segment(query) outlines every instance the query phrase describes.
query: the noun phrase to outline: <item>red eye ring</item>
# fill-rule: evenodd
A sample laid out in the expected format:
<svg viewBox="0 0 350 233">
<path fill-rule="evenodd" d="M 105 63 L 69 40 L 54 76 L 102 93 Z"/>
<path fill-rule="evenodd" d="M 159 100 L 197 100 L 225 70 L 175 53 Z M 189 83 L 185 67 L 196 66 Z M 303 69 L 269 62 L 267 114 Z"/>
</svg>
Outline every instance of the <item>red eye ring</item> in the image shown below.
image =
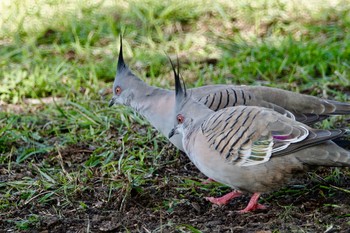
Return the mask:
<svg viewBox="0 0 350 233">
<path fill-rule="evenodd" d="M 184 121 L 184 116 L 182 114 L 178 114 L 176 118 L 178 123 L 178 124 L 182 124 Z"/>
<path fill-rule="evenodd" d="M 116 86 L 115 91 L 116 94 L 119 95 L 121 94 L 122 90 L 120 86 Z"/>
</svg>

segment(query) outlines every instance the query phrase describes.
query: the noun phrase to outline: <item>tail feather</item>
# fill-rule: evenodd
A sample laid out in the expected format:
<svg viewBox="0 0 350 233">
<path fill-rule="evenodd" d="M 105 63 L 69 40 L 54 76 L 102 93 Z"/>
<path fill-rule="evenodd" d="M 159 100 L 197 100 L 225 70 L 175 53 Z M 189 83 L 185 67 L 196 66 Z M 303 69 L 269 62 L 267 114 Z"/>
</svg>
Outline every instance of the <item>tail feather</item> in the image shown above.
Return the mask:
<svg viewBox="0 0 350 233">
<path fill-rule="evenodd" d="M 329 110 L 328 114 L 337 115 L 339 115 L 350 114 L 350 105 L 349 103 L 345 103 L 332 100 L 325 100 L 331 108 L 329 109 L 333 108 L 333 111 Z"/>
<path fill-rule="evenodd" d="M 341 115 L 350 114 L 350 103 L 345 103 L 332 100 L 328 100 L 319 98 L 312 96 L 297 93 L 269 87 L 255 86 L 251 87 L 249 86 L 244 88 L 250 91 L 256 98 L 272 103 L 292 112 L 297 112 L 306 114 L 329 115 Z"/>
<path fill-rule="evenodd" d="M 312 129 L 314 130 L 309 130 L 309 134 L 307 138 L 299 143 L 295 143 L 291 144 L 285 149 L 283 151 L 274 153 L 275 157 L 277 154 L 278 156 L 287 154 L 295 152 L 310 147 L 314 147 L 315 145 L 322 144 L 330 140 L 332 140 L 342 136 L 345 132 L 345 130 L 341 129 L 330 130 Z"/>
<path fill-rule="evenodd" d="M 296 156 L 299 160 L 308 165 L 317 166 L 350 167 L 350 152 L 340 147 L 331 141 L 327 141 L 322 144 L 307 148 L 299 152 Z"/>
</svg>

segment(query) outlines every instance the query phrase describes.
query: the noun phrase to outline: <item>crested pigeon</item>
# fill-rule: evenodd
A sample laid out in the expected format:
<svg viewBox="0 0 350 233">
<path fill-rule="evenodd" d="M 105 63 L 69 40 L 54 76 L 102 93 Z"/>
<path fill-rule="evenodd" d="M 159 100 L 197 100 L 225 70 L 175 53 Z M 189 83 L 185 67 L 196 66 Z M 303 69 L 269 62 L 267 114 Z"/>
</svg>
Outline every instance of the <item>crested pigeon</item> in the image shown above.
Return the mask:
<svg viewBox="0 0 350 233">
<path fill-rule="evenodd" d="M 345 130 L 318 130 L 296 121 L 267 108 L 254 106 L 239 106 L 225 108 L 215 112 L 194 99 L 192 91 L 182 88 L 179 76 L 173 67 L 175 76 L 176 96 L 176 103 L 174 119 L 176 125 L 169 133 L 169 138 L 176 134 L 181 134 L 185 152 L 189 158 L 202 173 L 218 182 L 229 186 L 236 190 L 220 198 L 209 197 L 208 200 L 217 204 L 225 204 L 232 198 L 240 196 L 244 192 L 254 193 L 245 209 L 240 211 L 243 213 L 266 207 L 257 202 L 261 193 L 272 191 L 286 183 L 297 173 L 305 171 L 314 166 L 350 166 L 350 153 L 330 140 L 342 135 Z"/>
<path fill-rule="evenodd" d="M 204 104 L 211 109 L 216 111 L 226 107 L 241 105 L 266 107 L 274 110 L 291 118 L 295 118 L 299 121 L 306 123 L 312 123 L 324 119 L 330 115 L 345 114 L 350 114 L 350 104 L 329 100 L 319 98 L 268 87 L 252 86 L 216 85 L 210 85 L 191 89 L 192 97 L 199 102 Z M 118 103 L 129 106 L 142 115 L 159 131 L 166 137 L 173 126 L 173 122 L 168 120 L 173 116 L 175 103 L 174 91 L 151 86 L 147 84 L 133 74 L 124 61 L 122 47 L 122 37 L 120 37 L 120 48 L 116 75 L 113 86 L 113 96 L 109 104 L 111 106 Z M 176 135 L 169 140 L 175 146 L 184 152 L 180 136 Z"/>
</svg>

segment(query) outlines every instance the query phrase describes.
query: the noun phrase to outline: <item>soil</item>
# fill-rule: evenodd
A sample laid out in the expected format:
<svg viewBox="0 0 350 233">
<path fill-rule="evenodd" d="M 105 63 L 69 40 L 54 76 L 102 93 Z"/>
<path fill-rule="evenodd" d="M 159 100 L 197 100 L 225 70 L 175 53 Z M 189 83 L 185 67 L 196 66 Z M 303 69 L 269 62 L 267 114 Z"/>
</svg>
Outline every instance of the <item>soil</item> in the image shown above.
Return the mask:
<svg viewBox="0 0 350 233">
<path fill-rule="evenodd" d="M 268 209 L 240 215 L 236 210 L 243 209 L 248 203 L 250 195 L 245 195 L 232 201 L 228 205 L 222 206 L 213 205 L 203 198 L 213 193 L 211 189 L 215 189 L 217 195 L 224 194 L 231 189 L 213 184 L 199 186 L 195 184 L 205 179 L 190 162 L 183 153 L 174 157 L 177 153 L 174 148 L 170 146 L 164 156 L 164 160 L 177 160 L 161 167 L 146 184 L 133 188 L 128 192 L 122 189 L 111 194 L 108 199 L 109 189 L 96 175 L 89 181 L 94 189 L 79 192 L 71 199 L 71 203 L 63 203 L 63 198 L 58 196 L 52 203 L 40 204 L 21 202 L 19 197 L 14 195 L 8 198 L 18 200 L 17 206 L 6 213 L 1 213 L 0 226 L 0 232 L 7 232 L 20 231 L 15 227 L 14 222 L 34 214 L 39 216 L 39 220 L 28 229 L 22 231 L 31 232 L 174 232 L 198 232 L 197 229 L 203 232 L 254 232 L 258 233 L 277 232 L 347 232 L 350 228 L 350 194 L 346 192 L 350 187 L 350 180 L 349 169 L 345 168 L 338 172 L 337 168 L 323 168 L 314 173 L 309 173 L 298 179 L 300 185 L 287 186 L 276 192 L 269 194 L 263 194 L 259 202 L 267 205 Z M 65 164 L 74 164 L 73 170 L 77 164 L 83 164 L 89 157 L 91 152 L 87 145 L 67 148 L 61 152 Z M 31 168 L 25 164 L 13 164 L 11 176 L 4 174 L 4 167 L 0 169 L 0 180 L 6 182 L 34 176 Z M 181 183 L 188 179 L 196 181 L 191 187 L 181 188 Z M 337 180 L 329 179 L 337 174 Z M 85 207 L 81 208 L 80 202 L 85 203 Z"/>
</svg>

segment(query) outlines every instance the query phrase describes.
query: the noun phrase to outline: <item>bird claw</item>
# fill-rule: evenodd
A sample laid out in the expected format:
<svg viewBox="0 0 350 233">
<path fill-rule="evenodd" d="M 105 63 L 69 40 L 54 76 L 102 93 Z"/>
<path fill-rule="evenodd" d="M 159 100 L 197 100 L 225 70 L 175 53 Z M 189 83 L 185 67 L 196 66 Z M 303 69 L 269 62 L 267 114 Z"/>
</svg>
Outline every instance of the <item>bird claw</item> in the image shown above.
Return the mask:
<svg viewBox="0 0 350 233">
<path fill-rule="evenodd" d="M 206 200 L 212 203 L 220 206 L 222 205 L 226 205 L 229 201 L 230 200 L 225 200 L 220 197 L 219 198 L 211 197 L 205 197 L 205 201 Z"/>
<path fill-rule="evenodd" d="M 257 204 L 251 207 L 248 205 L 245 209 L 237 211 L 238 213 L 242 214 L 251 212 L 257 210 L 264 210 L 268 208 L 264 205 L 257 203 Z"/>
<path fill-rule="evenodd" d="M 260 193 L 254 193 L 251 198 L 246 208 L 242 210 L 238 211 L 238 212 L 242 214 L 245 213 L 251 212 L 258 209 L 266 209 L 267 207 L 263 205 L 258 203 L 258 200 L 260 196 Z"/>
<path fill-rule="evenodd" d="M 238 191 L 233 191 L 221 197 L 216 198 L 214 197 L 206 197 L 204 198 L 214 204 L 221 206 L 222 205 L 226 205 L 232 199 L 238 197 L 242 195 L 242 193 Z"/>
</svg>

